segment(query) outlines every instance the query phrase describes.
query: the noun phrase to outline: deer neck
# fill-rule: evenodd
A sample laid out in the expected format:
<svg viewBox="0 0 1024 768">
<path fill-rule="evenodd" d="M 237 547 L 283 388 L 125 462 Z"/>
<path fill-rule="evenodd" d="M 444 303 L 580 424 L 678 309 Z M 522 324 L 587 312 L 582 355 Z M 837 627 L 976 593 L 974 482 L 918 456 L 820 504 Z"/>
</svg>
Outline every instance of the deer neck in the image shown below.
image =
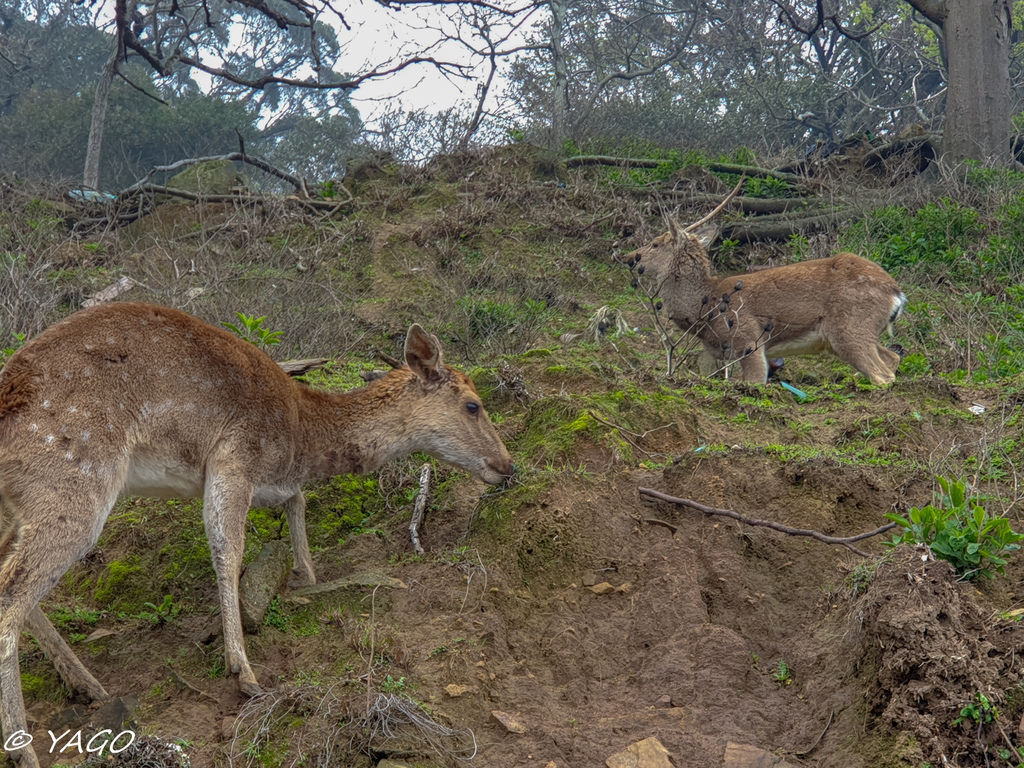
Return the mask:
<svg viewBox="0 0 1024 768">
<path fill-rule="evenodd" d="M 300 429 L 296 444 L 294 466 L 300 481 L 325 478 L 347 473 L 364 474 L 375 470 L 390 460 L 413 451 L 408 430 L 404 428 L 403 402 L 416 384 L 415 374 L 401 367 L 361 388 L 340 394 L 331 394 L 300 387 L 298 420 Z"/>
<path fill-rule="evenodd" d="M 684 327 L 693 326 L 696 331 L 701 324 L 701 320 L 718 297 L 714 296 L 716 282 L 710 273 L 710 266 L 706 255 L 684 252 L 678 254 L 674 260 L 669 278 L 661 292 L 664 297 L 670 318 Z"/>
</svg>

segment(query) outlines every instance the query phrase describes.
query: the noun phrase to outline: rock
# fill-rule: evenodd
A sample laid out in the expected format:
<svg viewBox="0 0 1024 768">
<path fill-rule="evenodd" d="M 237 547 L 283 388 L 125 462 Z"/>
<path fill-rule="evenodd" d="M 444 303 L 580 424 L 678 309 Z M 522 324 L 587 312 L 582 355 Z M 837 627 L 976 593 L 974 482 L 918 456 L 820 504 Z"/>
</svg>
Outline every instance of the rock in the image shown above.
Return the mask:
<svg viewBox="0 0 1024 768">
<path fill-rule="evenodd" d="M 602 595 L 611 593 L 615 591 L 615 586 L 606 581 L 594 585 L 588 588 L 597 595 Z"/>
<path fill-rule="evenodd" d="M 235 164 L 228 160 L 211 160 L 192 165 L 170 178 L 167 182 L 167 186 L 199 194 L 209 195 L 214 194 L 229 194 L 239 189 L 244 189 L 248 186 L 246 179 L 236 168 Z"/>
<path fill-rule="evenodd" d="M 672 707 L 672 697 L 668 694 L 664 694 L 657 699 L 654 706 L 658 708 L 668 708 Z"/>
<path fill-rule="evenodd" d="M 467 685 L 454 684 L 445 685 L 445 693 L 449 696 L 454 698 L 459 697 L 471 690 L 471 687 Z"/>
<path fill-rule="evenodd" d="M 656 737 L 650 737 L 630 745 L 627 749 L 613 755 L 606 759 L 605 763 L 608 768 L 673 768 L 668 751 Z"/>
<path fill-rule="evenodd" d="M 726 748 L 723 763 L 723 768 L 792 768 L 792 764 L 777 756 L 761 748 L 751 745 L 728 742 Z"/>
<path fill-rule="evenodd" d="M 520 720 L 518 715 L 511 715 L 502 711 L 497 710 L 493 710 L 491 714 L 495 719 L 505 727 L 508 732 L 519 734 L 526 733 L 527 729 L 526 725 Z"/>
<path fill-rule="evenodd" d="M 95 711 L 89 719 L 91 723 L 101 729 L 109 729 L 116 734 L 126 724 L 131 722 L 133 718 L 138 705 L 138 700 L 130 695 L 115 697 L 104 703 Z"/>
<path fill-rule="evenodd" d="M 289 544 L 282 540 L 273 540 L 266 543 L 255 561 L 247 566 L 240 580 L 240 597 L 241 611 L 244 630 L 249 633 L 258 633 L 274 596 L 284 587 L 291 565 L 291 550 Z"/>
</svg>

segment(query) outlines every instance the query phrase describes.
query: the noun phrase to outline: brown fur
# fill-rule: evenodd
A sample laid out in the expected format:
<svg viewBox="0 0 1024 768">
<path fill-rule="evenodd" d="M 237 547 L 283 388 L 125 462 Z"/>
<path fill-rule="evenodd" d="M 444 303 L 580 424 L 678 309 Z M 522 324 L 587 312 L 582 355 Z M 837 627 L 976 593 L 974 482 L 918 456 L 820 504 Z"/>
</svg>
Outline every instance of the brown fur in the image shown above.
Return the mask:
<svg viewBox="0 0 1024 768">
<path fill-rule="evenodd" d="M 260 689 L 245 655 L 237 589 L 249 505 L 285 505 L 297 570 L 306 582 L 316 581 L 305 532 L 303 485 L 308 480 L 350 472 L 368 473 L 393 458 L 420 450 L 462 467 L 488 483 L 502 482 L 514 470 L 469 378 L 443 364 L 439 342 L 414 324 L 406 340 L 406 365 L 360 389 L 336 395 L 317 392 L 290 378 L 262 351 L 235 336 L 176 310 L 144 304 L 118 303 L 83 310 L 47 330 L 14 355 L 0 374 L 0 492 L 5 516 L 0 522 L 0 724 L 6 736 L 26 727 L 18 667 L 17 640 L 23 623 L 37 638 L 69 684 L 95 698 L 106 695 L 36 605 L 76 560 L 91 550 L 116 499 L 122 495 L 204 496 L 204 519 L 218 581 L 228 670 L 238 675 L 242 691 L 252 694 Z M 13 753 L 25 767 L 39 764 L 30 747 Z"/>
<path fill-rule="evenodd" d="M 704 346 L 701 371 L 708 374 L 724 360 L 727 366 L 739 359 L 742 380 L 765 383 L 768 372 L 767 355 L 781 356 L 830 352 L 852 365 L 878 386 L 892 383 L 901 358 L 877 341 L 899 315 L 906 299 L 896 282 L 877 264 L 851 253 L 728 277 L 712 276 L 705 246 L 718 234 L 709 228 L 692 234 L 673 225 L 670 230 L 625 258 L 631 269 L 642 269 L 643 279 L 662 300 L 669 316 L 681 329 L 696 334 Z"/>
</svg>

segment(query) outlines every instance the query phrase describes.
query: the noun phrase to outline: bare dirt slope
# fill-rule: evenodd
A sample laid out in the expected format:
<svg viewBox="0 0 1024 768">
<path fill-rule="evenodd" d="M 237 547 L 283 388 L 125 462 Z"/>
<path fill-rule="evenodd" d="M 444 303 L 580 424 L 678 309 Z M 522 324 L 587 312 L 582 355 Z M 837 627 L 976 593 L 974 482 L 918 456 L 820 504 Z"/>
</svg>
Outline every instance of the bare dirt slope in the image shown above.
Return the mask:
<svg viewBox="0 0 1024 768">
<path fill-rule="evenodd" d="M 55 314 L 121 270 L 147 278 L 131 296 L 177 304 L 221 322 L 243 309 L 301 341 L 274 356 L 337 352 L 334 370 L 310 377 L 313 386 L 354 386 L 358 372 L 393 354 L 409 321 L 423 321 L 445 340 L 449 361 L 470 371 L 521 470 L 516 485 L 497 493 L 439 466 L 423 535 L 426 555 L 414 555 L 407 531 L 420 457 L 365 481 L 346 477 L 310 490 L 310 535 L 320 581 L 373 573 L 369 586 L 349 586 L 296 600 L 285 587 L 247 648 L 267 694 L 246 702 L 224 670 L 214 587 L 197 503 L 130 501 L 120 504 L 97 549 L 70 572 L 44 605 L 96 675 L 130 709 L 127 722 L 149 744 L 178 739 L 194 766 L 373 766 L 388 758 L 409 766 L 593 768 L 635 743 L 654 736 L 668 753 L 657 766 L 796 765 L 844 768 L 1011 765 L 1024 703 L 1019 657 L 1019 562 L 991 581 L 960 582 L 950 566 L 910 547 L 887 549 L 880 536 L 859 543 L 870 555 L 641 498 L 638 486 L 838 537 L 875 529 L 889 512 L 931 502 L 937 473 L 967 478 L 1021 529 L 1015 468 L 1021 465 L 1020 380 L 970 387 L 939 375 L 903 371 L 888 391 L 867 386 L 849 368 L 828 360 L 788 360 L 783 374 L 810 396 L 800 401 L 774 381 L 763 387 L 663 374 L 663 353 L 646 314 L 608 254 L 636 244 L 653 226 L 640 205 L 528 173 L 479 173 L 470 184 L 455 161 L 434 171 L 360 182 L 356 207 L 337 223 L 185 207 L 161 215 L 158 231 L 137 223 L 86 251 L 69 239 L 66 271 L 52 287 Z M 36 730 L 87 721 L 27 636 L 22 644 L 23 684 Z M 274 510 L 251 514 L 247 560 L 288 531 Z M 635 333 L 593 337 L 587 322 L 601 305 L 618 310 Z M 176 765 L 181 758 L 125 755 L 102 765 Z M 997 708 L 956 723 L 983 696 Z M 762 762 L 738 761 L 760 749 Z"/>
</svg>

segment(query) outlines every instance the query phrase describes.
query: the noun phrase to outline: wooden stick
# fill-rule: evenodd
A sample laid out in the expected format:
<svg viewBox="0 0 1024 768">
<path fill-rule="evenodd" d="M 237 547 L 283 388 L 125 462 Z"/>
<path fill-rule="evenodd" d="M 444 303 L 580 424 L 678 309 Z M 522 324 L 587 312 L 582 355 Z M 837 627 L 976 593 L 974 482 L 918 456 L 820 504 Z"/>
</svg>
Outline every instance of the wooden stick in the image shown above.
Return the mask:
<svg viewBox="0 0 1024 768">
<path fill-rule="evenodd" d="M 766 527 L 792 536 L 808 536 L 824 543 L 842 545 L 864 558 L 872 555 L 854 547 L 851 543 L 881 534 L 896 527 L 897 523 L 891 522 L 874 530 L 848 537 L 832 537 L 813 530 L 792 528 L 772 521 L 749 518 L 731 510 L 712 508 L 691 500 L 671 496 L 650 488 L 638 487 L 638 493 L 642 496 L 646 496 L 693 509 L 708 515 L 724 516 L 752 526 Z"/>
<path fill-rule="evenodd" d="M 418 554 L 426 554 L 419 540 L 419 527 L 424 517 L 426 504 L 430 489 L 431 463 L 425 463 L 421 466 L 419 483 L 420 489 L 415 501 L 413 513 L 409 528 L 414 551 Z"/>
</svg>

